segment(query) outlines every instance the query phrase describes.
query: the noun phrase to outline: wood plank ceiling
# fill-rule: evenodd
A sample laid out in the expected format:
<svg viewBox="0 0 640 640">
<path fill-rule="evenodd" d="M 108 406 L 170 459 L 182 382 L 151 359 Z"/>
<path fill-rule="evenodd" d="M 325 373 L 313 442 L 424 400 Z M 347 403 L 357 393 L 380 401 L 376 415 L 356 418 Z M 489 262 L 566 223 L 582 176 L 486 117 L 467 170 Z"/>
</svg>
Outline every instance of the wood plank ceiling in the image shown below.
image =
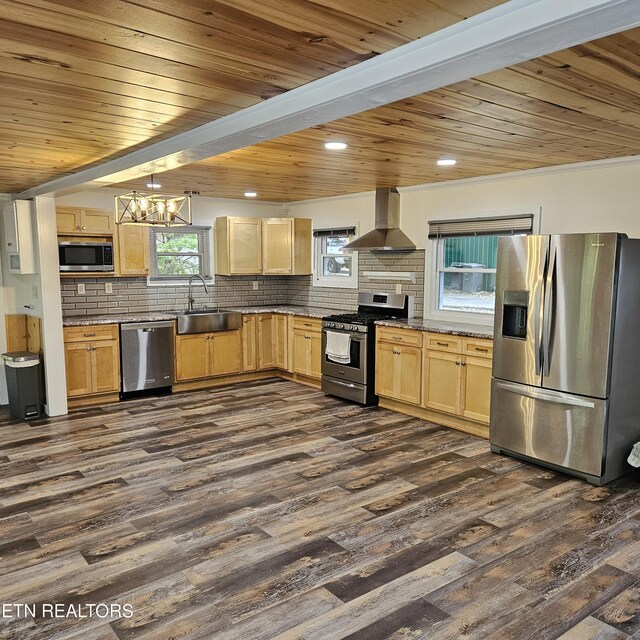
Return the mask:
<svg viewBox="0 0 640 640">
<path fill-rule="evenodd" d="M 455 3 L 419 0 L 216 0 L 193 0 L 187 4 L 168 0 L 115 1 L 88 4 L 82 0 L 0 0 L 0 79 L 4 87 L 0 95 L 0 192 L 17 192 L 164 139 L 359 62 L 502 3 L 498 0 L 460 0 Z M 209 196 L 240 197 L 246 189 L 255 189 L 264 200 L 286 201 L 369 190 L 377 186 L 407 185 L 571 162 L 640 154 L 640 35 L 636 29 L 315 128 L 209 159 L 162 175 L 163 191 L 197 190 Z M 339 154 L 324 152 L 320 143 L 336 136 L 349 141 L 350 149 Z M 436 158 L 452 154 L 460 163 L 447 171 L 435 167 Z M 122 184 L 122 188 L 143 188 L 144 181 Z"/>
</svg>

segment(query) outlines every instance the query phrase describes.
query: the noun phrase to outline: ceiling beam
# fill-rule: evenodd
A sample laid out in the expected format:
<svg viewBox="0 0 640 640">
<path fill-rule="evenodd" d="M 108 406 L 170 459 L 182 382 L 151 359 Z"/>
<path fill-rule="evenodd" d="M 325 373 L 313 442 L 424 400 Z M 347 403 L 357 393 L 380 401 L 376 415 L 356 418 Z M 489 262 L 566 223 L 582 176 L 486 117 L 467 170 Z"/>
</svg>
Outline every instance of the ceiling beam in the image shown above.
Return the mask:
<svg viewBox="0 0 640 640">
<path fill-rule="evenodd" d="M 325 123 L 432 90 L 640 25 L 640 3 L 635 0 L 512 0 L 495 8 L 368 60 L 186 132 L 115 159 L 24 191 L 16 196 L 24 199 L 46 194 L 59 195 L 134 179 L 169 170 L 210 157 Z"/>
</svg>

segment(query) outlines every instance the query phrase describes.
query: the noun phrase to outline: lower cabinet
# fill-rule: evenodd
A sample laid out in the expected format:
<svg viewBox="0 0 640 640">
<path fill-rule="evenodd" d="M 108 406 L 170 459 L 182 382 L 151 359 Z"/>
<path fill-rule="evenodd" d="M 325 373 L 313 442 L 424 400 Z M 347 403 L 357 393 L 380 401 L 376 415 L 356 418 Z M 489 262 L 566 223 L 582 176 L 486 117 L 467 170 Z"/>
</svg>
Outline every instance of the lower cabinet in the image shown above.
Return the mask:
<svg viewBox="0 0 640 640">
<path fill-rule="evenodd" d="M 321 321 L 313 318 L 294 316 L 292 322 L 292 364 L 291 369 L 293 373 L 316 379 L 321 379 L 322 345 Z"/>
<path fill-rule="evenodd" d="M 176 335 L 176 381 L 185 381 L 217 376 L 239 373 L 242 369 L 242 350 L 240 330 L 231 331 L 180 335 Z"/>
<path fill-rule="evenodd" d="M 422 347 L 406 344 L 408 336 L 404 330 L 392 331 L 386 329 L 379 332 L 376 353 L 376 369 L 375 378 L 377 395 L 412 404 L 420 404 L 421 396 L 422 364 Z M 422 339 L 420 333 L 413 331 L 414 337 Z"/>
<path fill-rule="evenodd" d="M 243 316 L 242 335 L 243 359 L 243 371 L 267 370 L 275 368 L 287 369 L 288 361 L 288 323 L 286 314 L 253 314 Z"/>
<path fill-rule="evenodd" d="M 423 406 L 432 409 L 466 418 L 473 421 L 485 424 L 489 424 L 489 412 L 492 364 L 492 340 L 451 337 L 427 333 L 425 337 L 426 350 L 424 364 Z"/>
<path fill-rule="evenodd" d="M 72 398 L 100 394 L 118 392 L 120 388 L 120 366 L 118 325 L 92 325 L 80 327 L 65 327 L 64 332 L 65 361 L 67 380 L 67 397 Z"/>
</svg>

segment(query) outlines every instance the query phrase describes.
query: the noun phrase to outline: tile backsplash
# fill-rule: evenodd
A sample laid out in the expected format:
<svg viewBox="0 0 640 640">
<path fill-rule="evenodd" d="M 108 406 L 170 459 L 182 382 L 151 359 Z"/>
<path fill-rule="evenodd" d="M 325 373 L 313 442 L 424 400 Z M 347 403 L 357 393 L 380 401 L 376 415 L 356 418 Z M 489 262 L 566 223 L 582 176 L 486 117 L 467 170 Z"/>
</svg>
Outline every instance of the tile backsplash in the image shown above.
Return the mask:
<svg viewBox="0 0 640 640">
<path fill-rule="evenodd" d="M 314 287 L 311 276 L 216 276 L 214 285 L 209 288 L 209 294 L 205 294 L 201 283 L 194 281 L 192 290 L 196 309 L 200 306 L 257 306 L 273 304 L 287 304 L 353 310 L 357 307 L 357 289 Z M 65 278 L 61 280 L 63 312 L 65 316 L 174 310 L 187 308 L 187 286 L 147 286 L 146 277 L 117 278 L 113 277 L 93 278 Z M 397 252 L 359 252 L 359 290 L 394 292 L 397 283 L 402 284 L 402 292 L 415 295 L 415 315 L 423 316 L 425 250 Z M 390 272 L 399 271 L 416 273 L 416 282 L 402 281 L 392 278 L 388 280 L 372 280 L 363 275 L 367 271 Z M 77 294 L 77 284 L 85 284 L 85 294 Z M 112 283 L 113 293 L 105 293 L 105 283 Z M 253 282 L 258 282 L 258 289 L 253 288 Z"/>
</svg>

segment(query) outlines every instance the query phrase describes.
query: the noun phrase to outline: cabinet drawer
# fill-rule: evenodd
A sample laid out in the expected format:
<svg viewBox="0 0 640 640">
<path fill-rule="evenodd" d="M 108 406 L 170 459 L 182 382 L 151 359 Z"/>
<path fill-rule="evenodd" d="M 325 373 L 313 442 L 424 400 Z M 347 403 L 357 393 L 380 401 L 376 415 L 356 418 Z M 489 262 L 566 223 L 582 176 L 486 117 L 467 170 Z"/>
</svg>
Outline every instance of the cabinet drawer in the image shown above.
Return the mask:
<svg viewBox="0 0 640 640">
<path fill-rule="evenodd" d="M 293 321 L 292 326 L 294 330 L 297 329 L 305 331 L 314 331 L 321 332 L 321 320 L 316 318 L 293 316 Z"/>
<path fill-rule="evenodd" d="M 461 338 L 445 334 L 426 334 L 426 345 L 428 349 L 453 353 L 461 353 L 462 347 L 462 340 Z"/>
<path fill-rule="evenodd" d="M 463 342 L 463 347 L 462 354 L 485 358 L 492 358 L 493 352 L 493 344 L 491 340 L 475 339 L 465 339 Z"/>
<path fill-rule="evenodd" d="M 378 341 L 400 344 L 421 348 L 423 344 L 423 333 L 418 330 L 410 330 L 382 327 L 377 327 L 376 333 Z"/>
<path fill-rule="evenodd" d="M 100 325 L 72 326 L 63 328 L 64 342 L 81 342 L 101 340 L 108 340 L 117 339 L 119 335 L 119 328 L 117 324 L 102 324 Z"/>
</svg>

